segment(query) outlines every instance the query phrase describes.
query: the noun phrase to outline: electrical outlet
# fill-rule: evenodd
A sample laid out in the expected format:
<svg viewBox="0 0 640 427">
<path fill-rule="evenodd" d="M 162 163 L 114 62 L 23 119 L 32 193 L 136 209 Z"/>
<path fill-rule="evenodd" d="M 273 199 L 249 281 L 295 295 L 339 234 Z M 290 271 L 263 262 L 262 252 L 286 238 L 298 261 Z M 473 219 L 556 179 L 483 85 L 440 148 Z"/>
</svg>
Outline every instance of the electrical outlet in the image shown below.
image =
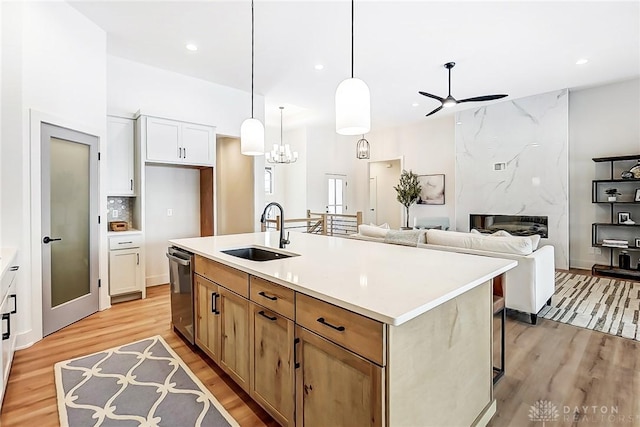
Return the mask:
<svg viewBox="0 0 640 427">
<path fill-rule="evenodd" d="M 173 214 L 173 213 L 172 209 L 167 209 L 167 216 L 171 217 Z"/>
<path fill-rule="evenodd" d="M 112 217 L 114 218 L 118 218 L 119 214 L 119 211 L 117 210 L 113 210 L 112 213 Z"/>
<path fill-rule="evenodd" d="M 595 253 L 595 254 L 600 255 L 601 255 L 602 251 L 601 248 L 597 247 L 595 249 L 594 247 Z"/>
</svg>

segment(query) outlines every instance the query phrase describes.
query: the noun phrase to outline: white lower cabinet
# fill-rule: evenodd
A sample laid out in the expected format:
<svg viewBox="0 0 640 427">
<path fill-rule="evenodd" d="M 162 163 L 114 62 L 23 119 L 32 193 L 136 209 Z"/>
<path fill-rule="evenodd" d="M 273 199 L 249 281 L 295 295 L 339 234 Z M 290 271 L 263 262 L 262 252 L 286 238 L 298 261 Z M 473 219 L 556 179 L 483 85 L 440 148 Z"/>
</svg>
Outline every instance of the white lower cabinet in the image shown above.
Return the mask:
<svg viewBox="0 0 640 427">
<path fill-rule="evenodd" d="M 1 368 L 0 377 L 0 406 L 2 403 L 7 382 L 16 345 L 17 331 L 17 304 L 16 287 L 15 272 L 18 266 L 10 267 L 11 271 L 7 274 L 3 280 L 9 282 L 8 290 L 0 304 L 1 322 L 0 364 Z"/>
<path fill-rule="evenodd" d="M 134 236 L 110 237 L 109 268 L 109 292 L 110 296 L 116 296 L 137 292 L 141 292 L 144 298 L 145 291 L 143 273 L 141 246 L 140 242 L 141 236 L 138 235 Z"/>
</svg>

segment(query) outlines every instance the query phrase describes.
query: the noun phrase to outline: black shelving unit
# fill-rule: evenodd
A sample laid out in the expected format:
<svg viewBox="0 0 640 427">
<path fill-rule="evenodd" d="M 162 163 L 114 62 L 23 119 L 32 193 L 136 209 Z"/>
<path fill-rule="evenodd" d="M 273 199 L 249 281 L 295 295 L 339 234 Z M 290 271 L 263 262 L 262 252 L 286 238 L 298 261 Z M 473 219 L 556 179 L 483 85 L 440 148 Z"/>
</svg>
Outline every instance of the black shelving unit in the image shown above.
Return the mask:
<svg viewBox="0 0 640 427">
<path fill-rule="evenodd" d="M 621 268 L 614 263 L 615 255 L 621 250 L 633 252 L 640 252 L 640 245 L 636 245 L 635 239 L 640 237 L 640 215 L 635 218 L 636 224 L 625 224 L 619 223 L 617 214 L 634 205 L 640 206 L 640 201 L 635 201 L 635 190 L 640 188 L 640 179 L 623 179 L 618 177 L 620 167 L 617 162 L 626 162 L 628 167 L 621 170 L 628 170 L 632 165 L 633 161 L 640 162 L 640 154 L 635 155 L 595 158 L 591 159 L 597 163 L 607 162 L 610 164 L 609 171 L 609 179 L 592 180 L 592 203 L 600 205 L 609 205 L 609 214 L 610 222 L 600 222 L 592 224 L 592 246 L 609 250 L 609 265 L 599 264 L 594 264 L 591 271 L 596 274 L 635 280 L 640 280 L 640 270 Z M 607 201 L 606 189 L 615 185 L 622 193 L 620 200 L 612 201 Z M 622 248 L 603 245 L 604 238 L 611 239 L 626 240 L 629 248 Z M 625 206 L 621 210 L 617 205 Z M 640 210 L 635 212 L 640 214 Z"/>
</svg>

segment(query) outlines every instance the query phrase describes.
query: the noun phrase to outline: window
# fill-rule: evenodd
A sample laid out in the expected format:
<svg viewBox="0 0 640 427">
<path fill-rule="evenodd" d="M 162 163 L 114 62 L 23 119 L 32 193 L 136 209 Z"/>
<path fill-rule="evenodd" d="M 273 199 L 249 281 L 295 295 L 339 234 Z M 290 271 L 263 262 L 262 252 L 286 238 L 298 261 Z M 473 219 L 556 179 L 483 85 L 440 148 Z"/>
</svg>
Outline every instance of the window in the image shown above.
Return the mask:
<svg viewBox="0 0 640 427">
<path fill-rule="evenodd" d="M 265 194 L 270 195 L 274 194 L 274 172 L 273 168 L 269 166 L 270 167 L 265 167 Z"/>
<path fill-rule="evenodd" d="M 340 214 L 345 213 L 347 209 L 346 202 L 346 191 L 347 183 L 345 175 L 338 175 L 326 174 L 328 194 L 327 213 Z"/>
</svg>

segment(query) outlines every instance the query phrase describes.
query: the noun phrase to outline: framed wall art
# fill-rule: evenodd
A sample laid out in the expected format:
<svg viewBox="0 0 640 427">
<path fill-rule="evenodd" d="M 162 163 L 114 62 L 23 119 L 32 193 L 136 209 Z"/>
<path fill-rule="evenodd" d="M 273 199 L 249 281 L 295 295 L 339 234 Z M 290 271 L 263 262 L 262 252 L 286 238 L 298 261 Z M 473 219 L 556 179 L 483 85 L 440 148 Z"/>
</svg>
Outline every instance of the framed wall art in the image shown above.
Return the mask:
<svg viewBox="0 0 640 427">
<path fill-rule="evenodd" d="M 433 174 L 431 175 L 419 175 L 418 180 L 422 188 L 421 189 L 420 196 L 417 202 L 418 204 L 433 205 L 445 205 L 445 174 Z"/>
</svg>

